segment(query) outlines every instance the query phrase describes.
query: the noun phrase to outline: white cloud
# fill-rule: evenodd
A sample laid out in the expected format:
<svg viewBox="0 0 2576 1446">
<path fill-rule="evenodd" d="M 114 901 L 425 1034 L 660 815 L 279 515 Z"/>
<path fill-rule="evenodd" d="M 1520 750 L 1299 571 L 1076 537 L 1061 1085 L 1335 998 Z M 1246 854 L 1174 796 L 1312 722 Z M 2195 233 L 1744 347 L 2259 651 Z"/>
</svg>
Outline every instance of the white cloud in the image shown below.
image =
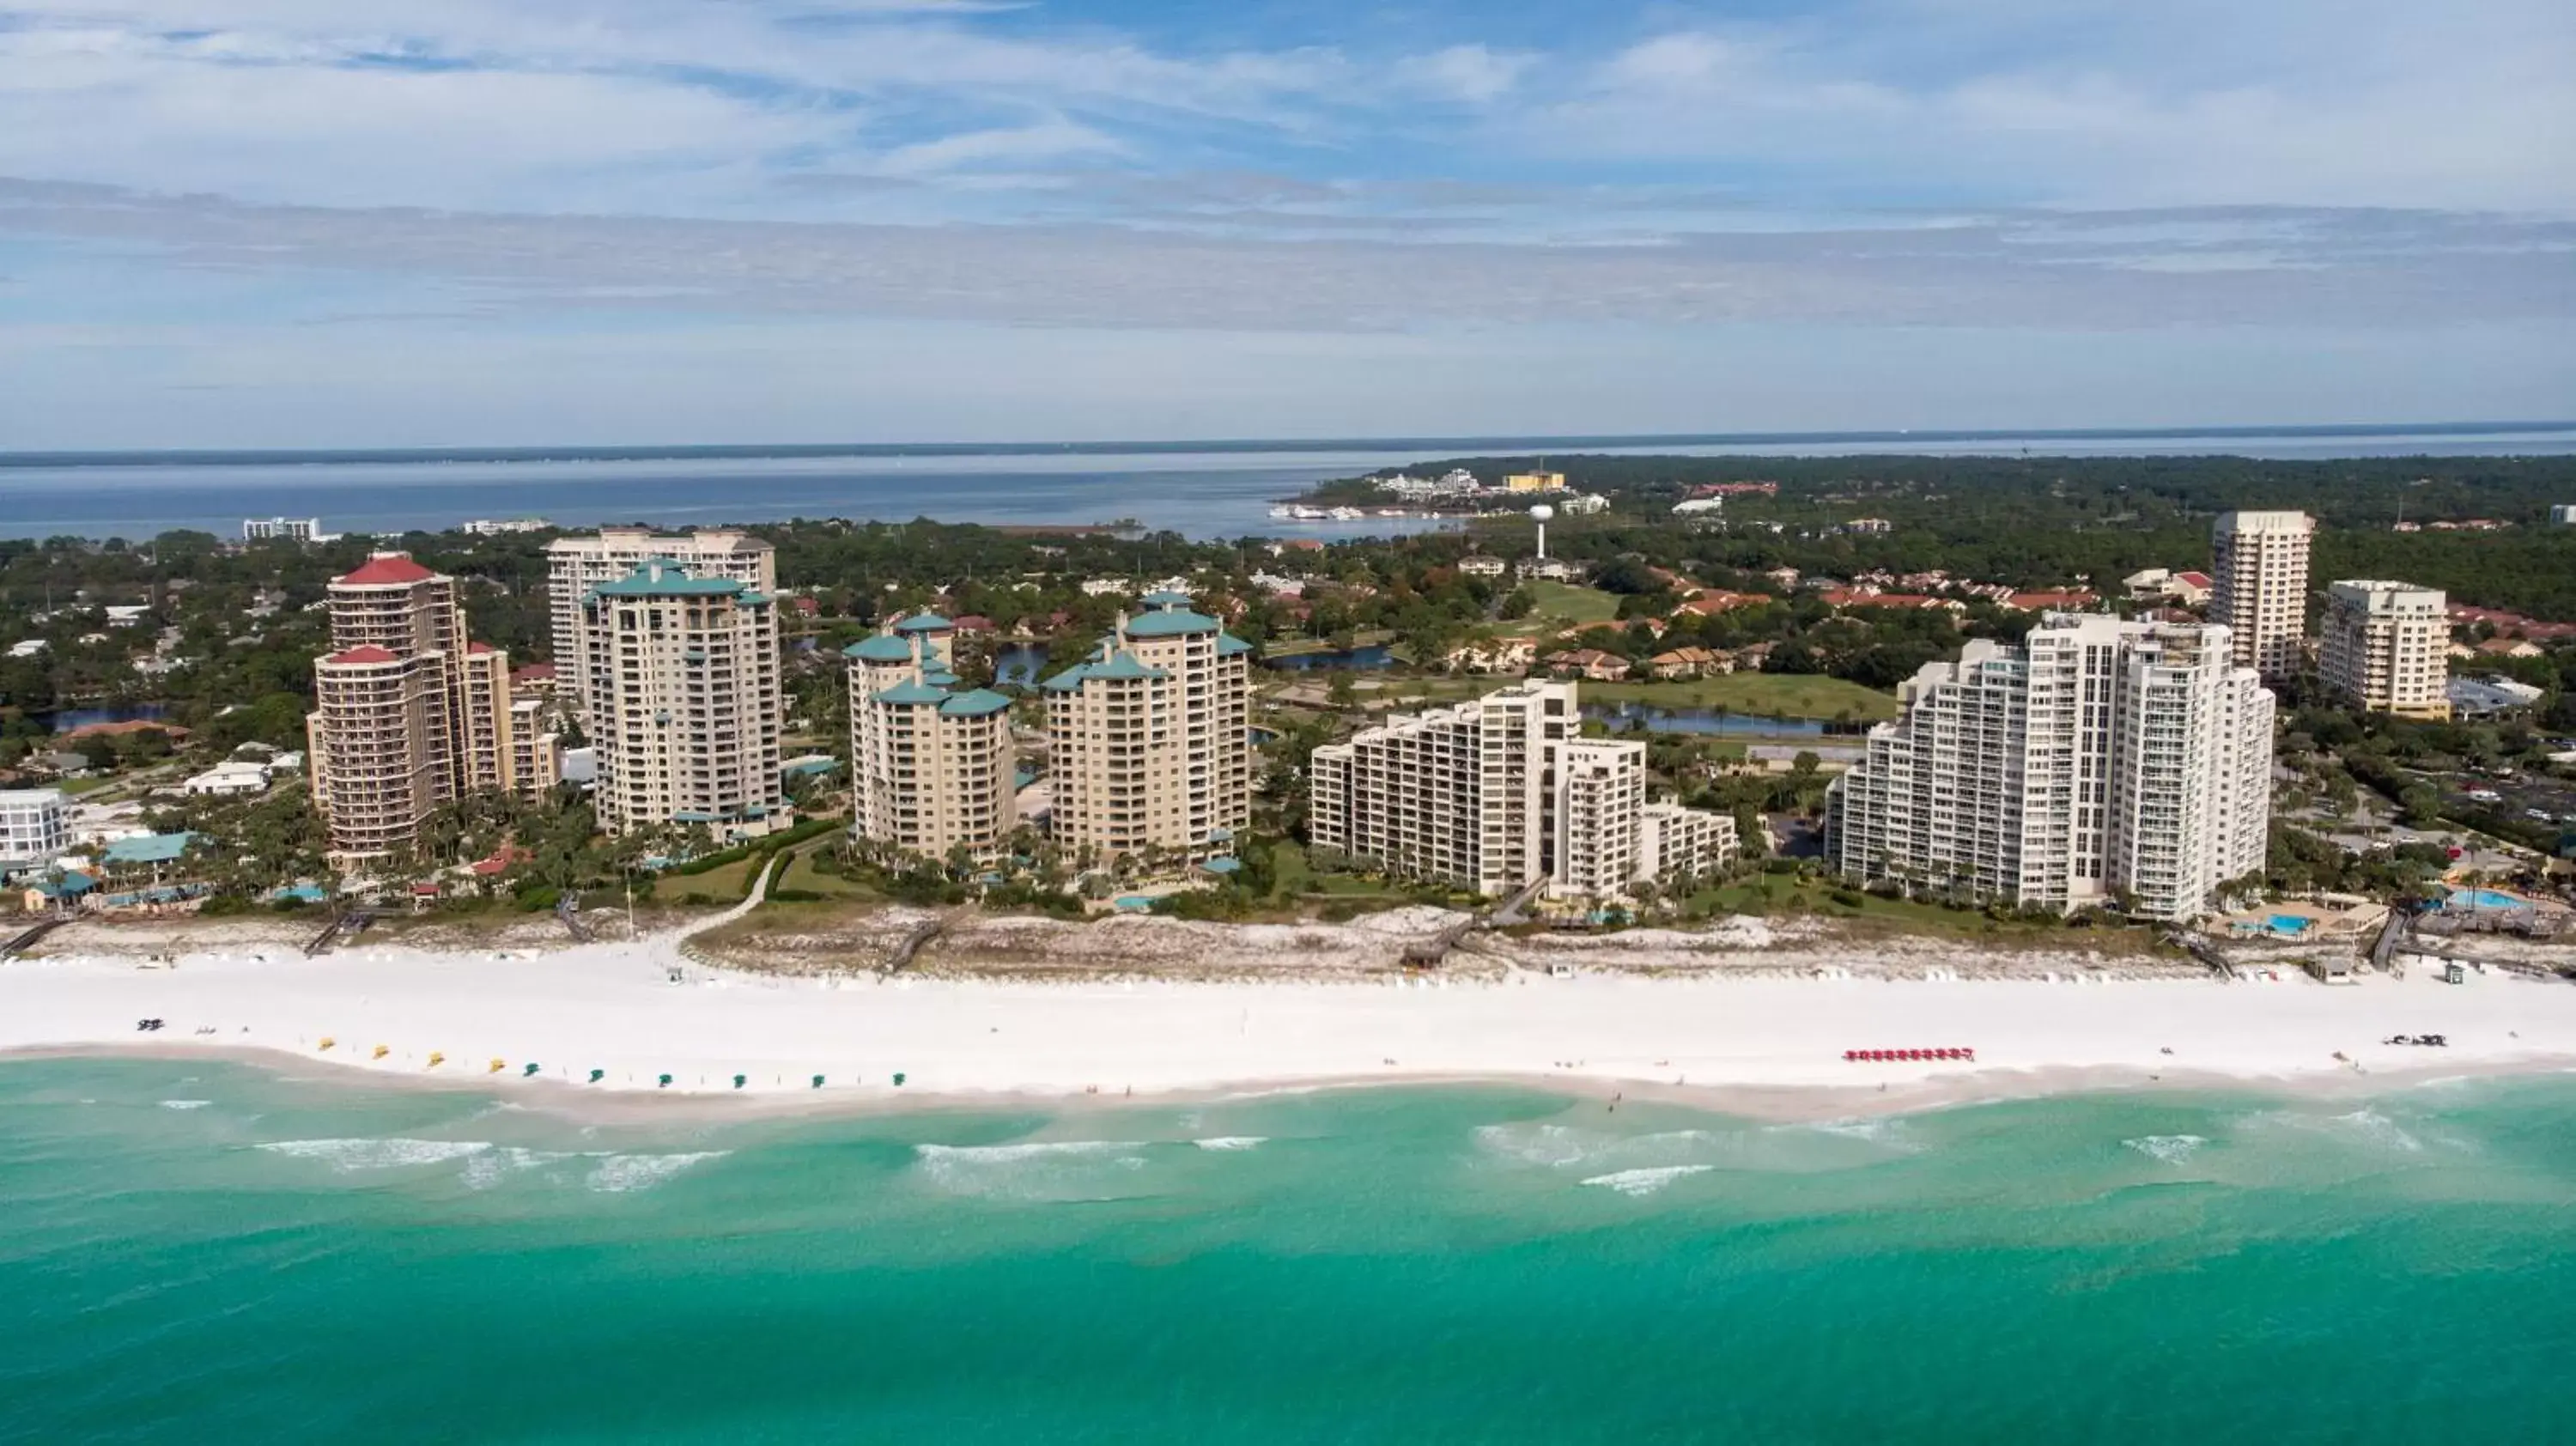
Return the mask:
<svg viewBox="0 0 2576 1446">
<path fill-rule="evenodd" d="M 1433 91 L 1473 103 L 1491 102 L 1511 92 L 1538 58 L 1528 53 L 1501 53 L 1481 44 L 1451 46 L 1419 59 L 1408 67 L 1413 77 Z"/>
</svg>

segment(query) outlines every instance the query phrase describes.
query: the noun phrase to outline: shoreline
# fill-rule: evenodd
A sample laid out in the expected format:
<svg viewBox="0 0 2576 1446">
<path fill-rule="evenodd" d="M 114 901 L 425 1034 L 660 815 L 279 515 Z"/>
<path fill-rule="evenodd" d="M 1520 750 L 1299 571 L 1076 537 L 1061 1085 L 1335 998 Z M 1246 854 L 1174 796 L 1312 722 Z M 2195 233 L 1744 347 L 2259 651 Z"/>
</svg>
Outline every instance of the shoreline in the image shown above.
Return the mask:
<svg viewBox="0 0 2576 1446">
<path fill-rule="evenodd" d="M 374 949 L 356 957 L 31 960 L 0 966 L 0 1058 L 125 1057 L 234 1060 L 277 1071 L 318 1064 L 369 1087 L 469 1090 L 584 1119 L 741 1119 L 829 1114 L 1194 1103 L 1350 1088 L 1485 1086 L 1660 1101 L 1770 1122 L 1878 1115 L 2072 1093 L 2241 1091 L 2349 1098 L 2448 1078 L 2576 1072 L 2576 987 L 2491 971 L 2455 987 L 2420 976 L 2341 985 L 2196 979 L 2028 980 L 1743 977 L 1643 978 L 1604 973 L 1368 982 L 1032 982 L 758 976 L 684 964 L 667 936 L 525 958 Z M 1873 1064 L 1844 1061 L 1847 1048 L 1974 1047 L 1976 1062 Z M 2441 1048 L 2383 1042 L 2416 1033 L 2448 1036 Z M 135 1033 L 138 1018 L 166 1019 L 160 1034 Z"/>
<path fill-rule="evenodd" d="M 1971 1070 L 1897 1088 L 1862 1085 L 1677 1084 L 1575 1075 L 1503 1074 L 1407 1074 L 1250 1080 L 1116 1095 L 1022 1088 L 976 1091 L 837 1091 L 593 1088 L 568 1080 L 421 1074 L 366 1068 L 273 1046 L 167 1043 L 38 1045 L 0 1048 L 0 1065 L 24 1061 L 109 1059 L 233 1063 L 292 1080 L 298 1067 L 322 1064 L 333 1084 L 386 1092 L 463 1094 L 501 1099 L 539 1115 L 581 1125 L 753 1123 L 1040 1109 L 1063 1117 L 1113 1112 L 1123 1108 L 1221 1105 L 1296 1096 L 1384 1090 L 1521 1090 L 1585 1102 L 1673 1105 L 1759 1124 L 1798 1124 L 1907 1116 L 2047 1099 L 2248 1094 L 2283 1100 L 2346 1101 L 2456 1083 L 2576 1075 L 2576 1054 L 2536 1056 L 2459 1066 L 2257 1074 L 2178 1070 L 2143 1076 L 2130 1069 L 2090 1066 Z"/>
</svg>

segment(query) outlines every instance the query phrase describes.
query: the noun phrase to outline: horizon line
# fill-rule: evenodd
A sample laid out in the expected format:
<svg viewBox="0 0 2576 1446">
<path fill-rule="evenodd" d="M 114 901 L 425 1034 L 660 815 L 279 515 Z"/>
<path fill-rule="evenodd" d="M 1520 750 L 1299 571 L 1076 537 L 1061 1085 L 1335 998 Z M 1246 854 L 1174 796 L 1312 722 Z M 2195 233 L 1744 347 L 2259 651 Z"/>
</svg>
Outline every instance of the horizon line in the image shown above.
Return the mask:
<svg viewBox="0 0 2576 1446">
<path fill-rule="evenodd" d="M 1816 431 L 1616 433 L 1545 435 L 1494 434 L 1078 441 L 778 442 L 639 444 L 442 445 L 399 447 L 90 448 L 0 451 L 0 469 L 56 466 L 245 465 L 294 461 L 377 462 L 604 460 L 681 460 L 700 457 L 864 457 L 1158 453 L 1214 453 L 1505 448 L 1520 451 L 1667 446 L 1810 445 L 1837 442 L 2079 441 L 2083 440 L 2277 437 L 2496 436 L 2576 430 L 2576 420 L 2472 421 L 2057 428 L 1892 428 Z"/>
</svg>

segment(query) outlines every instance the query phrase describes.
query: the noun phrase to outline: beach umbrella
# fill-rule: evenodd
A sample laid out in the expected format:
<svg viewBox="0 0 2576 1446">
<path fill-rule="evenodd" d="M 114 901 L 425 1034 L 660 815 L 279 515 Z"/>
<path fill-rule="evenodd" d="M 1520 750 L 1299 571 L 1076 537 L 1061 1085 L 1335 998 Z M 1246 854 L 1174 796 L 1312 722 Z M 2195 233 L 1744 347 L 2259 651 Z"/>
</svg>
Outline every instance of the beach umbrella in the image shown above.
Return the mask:
<svg viewBox="0 0 2576 1446">
<path fill-rule="evenodd" d="M 540 1065 L 535 1062 L 529 1062 L 523 1068 L 523 1077 L 532 1077 L 539 1073 Z"/>
<path fill-rule="evenodd" d="M 905 1083 L 907 1076 L 901 1072 L 897 1072 L 892 1077 L 892 1081 L 894 1085 L 900 1087 Z"/>
<path fill-rule="evenodd" d="M 335 1041 L 334 1037 L 325 1036 L 318 1041 L 317 1048 L 326 1051 L 334 1047 Z"/>
<path fill-rule="evenodd" d="M 673 1076 L 668 1073 L 663 1073 L 658 1076 L 658 1087 L 667 1088 L 673 1081 Z"/>
<path fill-rule="evenodd" d="M 595 1068 L 589 1071 L 589 1083 L 599 1083 L 604 1077 L 604 1070 Z"/>
<path fill-rule="evenodd" d="M 486 1073 L 498 1073 L 506 1069 L 507 1065 L 505 1060 L 495 1057 L 489 1063 Z"/>
<path fill-rule="evenodd" d="M 442 1052 L 434 1051 L 428 1057 L 427 1066 L 433 1068 L 444 1062 L 445 1057 Z"/>
<path fill-rule="evenodd" d="M 383 1059 L 389 1052 L 390 1047 L 380 1044 L 374 1047 L 371 1057 L 375 1059 Z"/>
<path fill-rule="evenodd" d="M 743 1074 L 737 1073 L 732 1077 L 733 1085 L 737 1090 L 745 1087 L 747 1076 Z"/>
<path fill-rule="evenodd" d="M 824 1086 L 825 1078 L 822 1074 L 816 1074 L 811 1077 L 811 1087 L 818 1089 Z"/>
</svg>

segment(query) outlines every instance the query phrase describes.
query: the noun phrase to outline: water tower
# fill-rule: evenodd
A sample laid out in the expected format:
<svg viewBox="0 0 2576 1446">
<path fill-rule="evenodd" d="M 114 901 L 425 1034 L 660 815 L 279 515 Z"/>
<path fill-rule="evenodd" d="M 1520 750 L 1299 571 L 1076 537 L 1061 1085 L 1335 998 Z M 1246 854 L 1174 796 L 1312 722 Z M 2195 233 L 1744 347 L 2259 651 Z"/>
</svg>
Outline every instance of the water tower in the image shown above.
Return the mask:
<svg viewBox="0 0 2576 1446">
<path fill-rule="evenodd" d="M 1529 514 L 1536 524 L 1537 544 L 1537 561 L 1544 563 L 1547 557 L 1545 524 L 1554 516 L 1553 506 L 1542 503 L 1530 508 Z"/>
</svg>

